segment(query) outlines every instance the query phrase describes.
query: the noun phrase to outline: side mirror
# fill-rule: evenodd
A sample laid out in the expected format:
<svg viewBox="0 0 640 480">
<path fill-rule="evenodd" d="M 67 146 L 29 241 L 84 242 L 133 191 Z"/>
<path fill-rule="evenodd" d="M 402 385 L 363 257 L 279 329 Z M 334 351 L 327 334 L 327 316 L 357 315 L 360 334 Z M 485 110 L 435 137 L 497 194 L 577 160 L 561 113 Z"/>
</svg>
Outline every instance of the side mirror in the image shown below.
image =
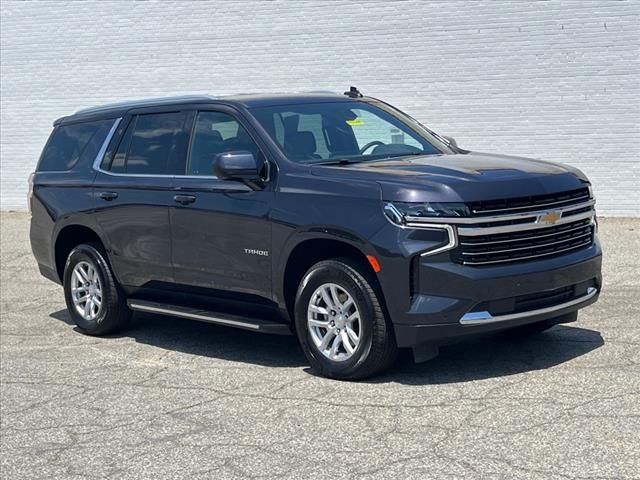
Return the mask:
<svg viewBox="0 0 640 480">
<path fill-rule="evenodd" d="M 222 180 L 233 180 L 254 181 L 260 179 L 260 167 L 255 157 L 251 152 L 245 151 L 233 151 L 221 153 L 216 155 L 213 162 L 213 173 Z"/>
<path fill-rule="evenodd" d="M 450 144 L 457 148 L 458 148 L 458 146 L 456 140 L 452 137 L 443 135 L 442 137 L 447 140 Z"/>
</svg>

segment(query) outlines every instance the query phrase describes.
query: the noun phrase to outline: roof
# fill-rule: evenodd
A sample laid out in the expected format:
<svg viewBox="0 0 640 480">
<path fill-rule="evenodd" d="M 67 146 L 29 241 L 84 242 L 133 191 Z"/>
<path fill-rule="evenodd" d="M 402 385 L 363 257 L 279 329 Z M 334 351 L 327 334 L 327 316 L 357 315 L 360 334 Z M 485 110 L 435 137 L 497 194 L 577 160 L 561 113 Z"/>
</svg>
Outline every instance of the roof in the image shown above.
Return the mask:
<svg viewBox="0 0 640 480">
<path fill-rule="evenodd" d="M 73 115 L 105 112 L 112 110 L 118 110 L 136 108 L 148 106 L 158 106 L 185 103 L 195 103 L 193 102 L 203 103 L 210 102 L 216 98 L 208 95 L 185 95 L 183 96 L 163 97 L 124 101 L 81 109 L 74 113 Z"/>
<path fill-rule="evenodd" d="M 220 97 L 217 99 L 226 102 L 232 102 L 239 103 L 249 108 L 255 107 L 266 106 L 285 105 L 301 103 L 317 103 L 343 101 L 347 101 L 354 100 L 346 96 L 333 92 L 322 91 L 322 92 L 283 93 L 269 94 L 244 94 Z"/>
<path fill-rule="evenodd" d="M 133 108 L 160 106 L 177 104 L 202 103 L 240 104 L 248 108 L 264 106 L 284 105 L 302 103 L 317 103 L 343 101 L 352 101 L 352 98 L 332 92 L 321 91 L 321 92 L 288 93 L 270 94 L 239 94 L 219 97 L 208 95 L 187 95 L 157 98 L 153 98 L 125 101 L 86 108 L 79 110 L 70 116 L 57 119 L 54 125 L 63 121 L 76 120 L 103 115 L 120 115 Z"/>
</svg>

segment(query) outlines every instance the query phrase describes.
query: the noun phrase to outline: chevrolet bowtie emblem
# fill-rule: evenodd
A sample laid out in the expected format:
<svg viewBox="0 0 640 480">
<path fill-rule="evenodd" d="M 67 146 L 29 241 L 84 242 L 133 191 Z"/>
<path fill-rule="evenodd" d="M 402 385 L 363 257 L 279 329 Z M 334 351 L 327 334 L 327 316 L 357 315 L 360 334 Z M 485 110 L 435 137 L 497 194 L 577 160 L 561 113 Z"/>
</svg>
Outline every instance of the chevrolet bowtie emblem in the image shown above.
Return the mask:
<svg viewBox="0 0 640 480">
<path fill-rule="evenodd" d="M 561 212 L 559 211 L 551 211 L 537 217 L 536 223 L 541 224 L 547 224 L 551 225 L 556 223 L 561 217 Z"/>
</svg>

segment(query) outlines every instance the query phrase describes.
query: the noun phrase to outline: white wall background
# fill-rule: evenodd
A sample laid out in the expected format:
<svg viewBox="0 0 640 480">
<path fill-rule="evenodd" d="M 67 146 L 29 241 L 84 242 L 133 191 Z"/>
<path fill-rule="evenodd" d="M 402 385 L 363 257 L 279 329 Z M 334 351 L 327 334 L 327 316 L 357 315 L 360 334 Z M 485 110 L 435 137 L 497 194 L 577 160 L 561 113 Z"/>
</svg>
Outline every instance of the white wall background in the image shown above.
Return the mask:
<svg viewBox="0 0 640 480">
<path fill-rule="evenodd" d="M 223 94 L 264 91 L 343 90 L 356 84 L 364 93 L 387 99 L 441 133 L 455 136 L 461 146 L 474 150 L 515 154 L 570 163 L 584 170 L 593 180 L 601 214 L 640 216 L 640 1 L 556 1 L 541 3 L 520 1 L 372 2 L 365 3 L 280 1 L 264 3 L 232 0 L 212 3 L 164 2 L 1 2 L 1 208 L 26 209 L 27 174 L 32 171 L 55 118 L 71 113 L 78 108 L 122 99 L 183 93 Z"/>
</svg>

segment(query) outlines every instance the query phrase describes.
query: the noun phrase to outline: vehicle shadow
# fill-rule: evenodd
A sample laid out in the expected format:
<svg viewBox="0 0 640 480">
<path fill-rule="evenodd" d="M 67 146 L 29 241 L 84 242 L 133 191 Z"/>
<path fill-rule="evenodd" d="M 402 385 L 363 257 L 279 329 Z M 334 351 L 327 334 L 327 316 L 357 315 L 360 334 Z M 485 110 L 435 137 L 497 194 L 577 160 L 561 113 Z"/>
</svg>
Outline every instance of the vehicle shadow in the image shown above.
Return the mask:
<svg viewBox="0 0 640 480">
<path fill-rule="evenodd" d="M 547 331 L 526 337 L 516 337 L 506 332 L 440 348 L 439 356 L 425 363 L 415 364 L 411 355 L 403 355 L 394 369 L 368 381 L 372 383 L 399 383 L 409 385 L 442 384 L 460 383 L 513 375 L 526 372 L 547 369 L 582 356 L 604 345 L 604 341 L 599 331 L 566 325 L 557 325 Z"/>
<path fill-rule="evenodd" d="M 409 352 L 404 352 L 393 367 L 383 374 L 364 381 L 372 384 L 389 383 L 417 385 L 459 383 L 506 376 L 553 367 L 586 354 L 602 346 L 605 342 L 599 332 L 583 328 L 559 324 L 546 332 L 534 336 L 518 338 L 503 334 L 478 339 L 455 345 L 442 347 L 438 357 L 425 363 L 415 364 Z M 268 335 L 205 323 L 174 318 L 160 315 L 135 313 L 131 325 L 123 334 L 111 336 L 132 338 L 137 342 L 168 350 L 231 361 L 271 367 L 304 368 L 309 374 L 313 374 L 294 336 Z M 71 318 L 65 309 L 49 315 L 72 326 Z"/>
<path fill-rule="evenodd" d="M 137 342 L 169 350 L 230 361 L 255 364 L 272 367 L 307 367 L 308 363 L 294 336 L 269 335 L 201 322 L 161 315 L 136 312 L 133 315 L 130 326 L 120 334 L 110 335 L 109 338 L 132 338 Z M 51 317 L 73 326 L 75 325 L 66 309 L 51 313 Z"/>
</svg>

